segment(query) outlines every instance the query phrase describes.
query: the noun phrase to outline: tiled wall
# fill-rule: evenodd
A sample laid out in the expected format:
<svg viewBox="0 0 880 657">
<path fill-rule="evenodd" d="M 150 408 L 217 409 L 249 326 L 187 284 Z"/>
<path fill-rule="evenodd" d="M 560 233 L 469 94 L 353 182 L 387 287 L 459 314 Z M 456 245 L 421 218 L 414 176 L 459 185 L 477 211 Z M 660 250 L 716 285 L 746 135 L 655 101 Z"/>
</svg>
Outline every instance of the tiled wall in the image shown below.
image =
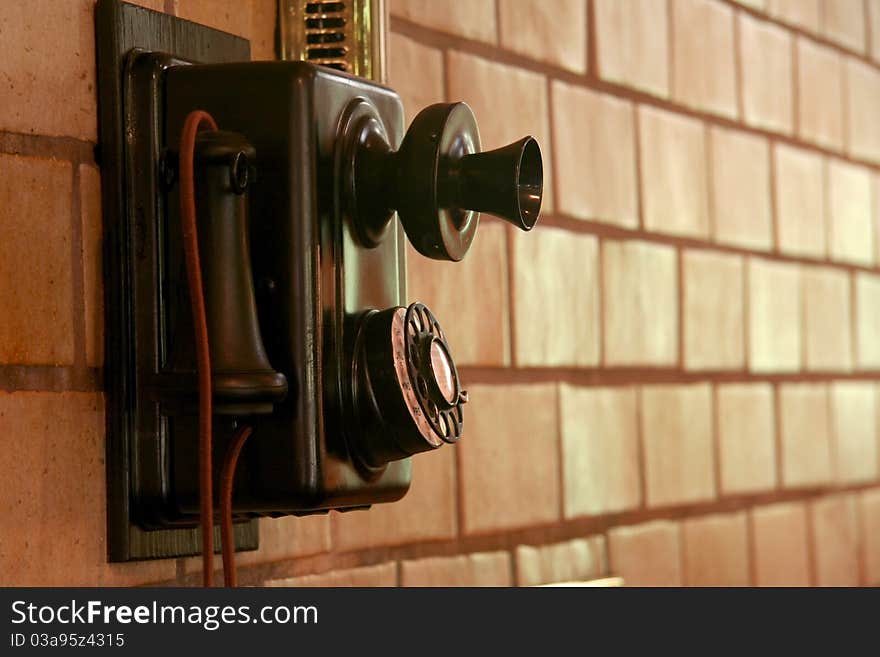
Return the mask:
<svg viewBox="0 0 880 657">
<path fill-rule="evenodd" d="M 630 584 L 880 584 L 880 122 L 880 0 L 391 0 L 390 83 L 403 95 L 409 116 L 431 101 L 466 100 L 478 115 L 484 146 L 495 147 L 532 132 L 543 147 L 547 186 L 542 224 L 527 236 L 487 219 L 464 263 L 438 264 L 410 254 L 410 297 L 427 302 L 443 320 L 473 400 L 461 444 L 415 458 L 414 487 L 403 501 L 364 512 L 262 522 L 262 550 L 239 557 L 243 583 L 339 585 L 524 584 L 620 575 Z M 93 153 L 97 125 L 91 0 L 35 0 L 0 3 L 0 83 L 6 101 L 0 106 L 0 524 L 0 583 L 197 583 L 196 559 L 113 566 L 105 565 L 99 174 Z M 274 1 L 154 0 L 145 4 L 249 36 L 259 58 L 272 56 Z"/>
</svg>

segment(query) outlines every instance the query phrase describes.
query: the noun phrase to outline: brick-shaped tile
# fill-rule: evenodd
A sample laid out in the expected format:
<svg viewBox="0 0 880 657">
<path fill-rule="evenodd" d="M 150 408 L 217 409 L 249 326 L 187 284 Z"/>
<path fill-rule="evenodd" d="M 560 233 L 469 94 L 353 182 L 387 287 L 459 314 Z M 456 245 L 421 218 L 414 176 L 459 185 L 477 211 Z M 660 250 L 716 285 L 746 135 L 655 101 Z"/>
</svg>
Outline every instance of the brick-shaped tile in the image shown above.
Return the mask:
<svg viewBox="0 0 880 657">
<path fill-rule="evenodd" d="M 843 149 L 843 65 L 842 56 L 836 51 L 828 47 L 821 46 L 808 39 L 798 37 L 797 44 L 798 78 L 799 136 L 818 145 L 837 150 Z"/>
<path fill-rule="evenodd" d="M 859 52 L 864 52 L 866 48 L 865 8 L 863 3 L 850 0 L 822 0 L 821 7 L 821 34 L 828 39 L 835 42 L 844 47 Z"/>
<path fill-rule="evenodd" d="M 880 340 L 876 339 L 880 331 L 880 276 L 863 272 L 859 272 L 855 274 L 856 362 L 859 369 L 866 370 L 880 370 Z"/>
<path fill-rule="evenodd" d="M 403 102 L 407 121 L 411 121 L 424 107 L 444 100 L 444 76 L 443 57 L 441 51 L 425 46 L 414 40 L 392 32 L 389 41 L 389 50 L 391 55 L 388 59 L 388 68 L 389 84 L 397 91 Z"/>
<path fill-rule="evenodd" d="M 866 4 L 868 12 L 867 17 L 867 27 L 871 35 L 869 56 L 875 61 L 880 61 L 880 39 L 875 38 L 875 35 L 880 35 L 880 0 L 867 0 Z"/>
<path fill-rule="evenodd" d="M 773 150 L 776 186 L 775 195 L 778 248 L 785 254 L 821 258 L 826 254 L 826 166 L 822 157 L 808 151 L 777 143 Z"/>
<path fill-rule="evenodd" d="M 631 228 L 638 227 L 634 109 L 632 103 L 586 89 L 557 81 L 552 83 L 552 110 L 557 199 L 559 211 L 583 219 L 591 219 Z"/>
<path fill-rule="evenodd" d="M 740 12 L 738 16 L 738 27 L 740 43 L 739 51 L 742 81 L 743 118 L 748 123 L 757 127 L 790 134 L 793 129 L 793 79 L 794 73 L 791 36 L 787 30 Z"/>
<path fill-rule="evenodd" d="M 830 383 L 830 399 L 832 416 L 834 467 L 836 481 L 841 484 L 858 484 L 876 480 L 878 476 L 878 443 L 877 390 L 874 382 L 844 381 Z"/>
<path fill-rule="evenodd" d="M 604 323 L 604 352 L 606 365 L 617 366 L 645 365 L 668 366 L 674 365 L 678 358 L 678 283 L 676 251 L 671 247 L 636 241 L 604 241 L 602 245 L 602 272 Z"/>
<path fill-rule="evenodd" d="M 593 366 L 599 363 L 600 327 L 599 323 L 598 240 L 592 235 L 578 235 L 559 229 L 545 228 L 532 233 L 510 232 L 513 244 L 511 265 L 513 273 L 515 359 L 518 366 Z M 475 288 L 483 295 L 481 284 Z"/>
<path fill-rule="evenodd" d="M 672 0 L 673 68 L 673 97 L 686 105 L 732 118 L 737 116 L 736 87 L 736 77 L 734 55 L 734 15 L 731 7 L 708 0 Z"/>
<path fill-rule="evenodd" d="M 498 0 L 499 29 L 501 46 L 530 58 L 541 60 L 576 73 L 586 73 L 587 31 L 586 1 L 582 0 L 558 0 L 550 4 L 543 0 Z"/>
<path fill-rule="evenodd" d="M 0 290 L 0 306 L 3 310 L 3 320 L 0 324 L 0 363 L 31 365 L 71 365 L 74 360 L 74 319 L 71 240 L 73 231 L 72 202 L 73 171 L 70 163 L 49 159 L 0 154 L 0 278 L 4 283 Z"/>
<path fill-rule="evenodd" d="M 869 169 L 841 161 L 831 160 L 828 167 L 829 232 L 830 236 L 829 247 L 830 256 L 835 260 L 865 266 L 872 266 L 874 262 L 875 227 L 872 212 L 873 205 L 872 192 L 873 179 Z"/>
<path fill-rule="evenodd" d="M 731 514 L 717 514 L 684 520 L 682 524 L 682 531 L 684 574 L 684 583 L 689 586 L 746 586 L 750 584 L 748 550 L 747 519 L 744 512 Z"/>
<path fill-rule="evenodd" d="M 880 487 L 861 493 L 860 500 L 860 530 L 864 568 L 864 584 L 871 586 L 880 586 Z"/>
<path fill-rule="evenodd" d="M 329 551 L 331 545 L 330 518 L 327 514 L 302 517 L 289 516 L 280 518 L 260 518 L 260 550 L 243 552 L 236 555 L 237 566 L 244 566 L 261 563 L 269 563 L 302 556 L 316 554 Z M 201 557 L 186 560 L 186 572 L 201 572 Z"/>
<path fill-rule="evenodd" d="M 749 317 L 749 368 L 755 372 L 797 372 L 801 366 L 802 325 L 800 268 L 796 265 L 753 258 L 749 260 L 748 273 Z"/>
<path fill-rule="evenodd" d="M 639 118 L 642 195 L 644 226 L 647 230 L 681 236 L 705 238 L 709 235 L 707 156 L 704 125 L 699 121 L 647 106 L 639 106 L 638 111 Z"/>
<path fill-rule="evenodd" d="M 789 502 L 759 507 L 752 512 L 752 531 L 754 546 L 754 558 L 755 584 L 759 586 L 809 586 L 811 582 L 807 510 L 803 502 Z"/>
<path fill-rule="evenodd" d="M 631 387 L 609 388 L 585 388 L 563 385 L 560 389 L 560 405 L 563 465 L 564 514 L 566 518 L 624 511 L 636 507 L 640 500 L 638 432 L 636 391 Z"/>
<path fill-rule="evenodd" d="M 462 492 L 463 531 L 468 534 L 523 527 L 556 521 L 560 518 L 559 479 L 560 470 L 558 445 L 557 390 L 554 384 L 528 385 L 519 384 L 502 386 L 474 385 L 468 387 L 473 406 L 467 410 L 466 435 L 457 446 L 459 470 L 459 485 Z"/>
<path fill-rule="evenodd" d="M 266 587 L 289 587 L 304 588 L 327 587 L 397 587 L 397 564 L 392 562 L 375 565 L 332 571 L 324 573 L 305 575 L 296 577 L 272 580 L 265 582 Z"/>
<path fill-rule="evenodd" d="M 173 4 L 175 14 L 182 18 L 242 36 L 250 40 L 252 59 L 270 60 L 274 59 L 276 3 L 272 0 L 252 0 L 248 2 L 228 3 L 219 3 L 212 0 L 174 0 Z"/>
<path fill-rule="evenodd" d="M 683 582 L 680 531 L 677 523 L 666 521 L 654 521 L 638 525 L 613 528 L 608 533 L 609 565 L 611 575 L 623 578 L 625 586 L 680 586 Z"/>
<path fill-rule="evenodd" d="M 876 67 L 856 59 L 850 58 L 846 61 L 847 91 L 847 151 L 850 155 L 876 162 L 880 161 L 880 127 L 875 119 L 880 113 L 880 73 Z"/>
<path fill-rule="evenodd" d="M 830 429 L 831 422 L 827 386 L 823 384 L 782 384 L 779 389 L 779 406 L 782 455 L 782 483 L 787 488 L 817 486 L 829 483 L 833 474 Z"/>
<path fill-rule="evenodd" d="M 684 357 L 685 367 L 690 370 L 705 370 L 742 369 L 745 361 L 744 338 L 744 270 L 742 257 L 710 251 L 686 250 L 682 254 L 684 343 Z"/>
<path fill-rule="evenodd" d="M 495 4 L 494 0 L 472 0 L 468 2 L 428 0 L 391 0 L 390 5 L 391 14 L 427 27 L 471 39 L 495 43 L 497 39 L 497 30 Z"/>
<path fill-rule="evenodd" d="M 492 552 L 448 557 L 435 557 L 401 562 L 401 585 L 408 587 L 500 587 L 512 585 L 510 555 L 506 552 Z"/>
<path fill-rule="evenodd" d="M 811 505 L 816 586 L 855 586 L 859 584 L 858 523 L 856 500 L 855 495 L 837 495 L 824 498 Z"/>
<path fill-rule="evenodd" d="M 802 269 L 803 283 L 805 331 L 805 362 L 807 370 L 820 371 L 849 371 L 852 366 L 852 335 L 850 275 L 845 271 L 827 267 L 806 267 Z"/>
<path fill-rule="evenodd" d="M 515 553 L 516 561 L 516 582 L 518 586 L 530 586 L 554 583 L 583 581 L 593 579 L 604 575 L 605 561 L 605 541 L 602 535 L 590 538 L 577 539 L 561 543 L 539 546 L 518 546 Z"/>
<path fill-rule="evenodd" d="M 749 384 L 731 384 L 719 385 L 716 390 L 718 438 L 720 469 L 719 487 L 723 495 L 732 495 L 754 493 L 774 489 L 776 482 L 775 411 L 772 385 L 764 383 Z"/>
<path fill-rule="evenodd" d="M 622 2 L 618 0 L 594 0 L 593 6 L 596 24 L 597 52 L 599 76 L 605 80 L 634 88 L 653 95 L 664 97 L 669 96 L 669 59 L 667 2 Z"/>
<path fill-rule="evenodd" d="M 641 393 L 641 429 L 644 459 L 646 504 L 650 507 L 686 504 L 710 500 L 715 497 L 715 482 L 713 448 L 712 396 L 709 384 L 688 385 L 656 385 L 643 387 Z"/>
</svg>

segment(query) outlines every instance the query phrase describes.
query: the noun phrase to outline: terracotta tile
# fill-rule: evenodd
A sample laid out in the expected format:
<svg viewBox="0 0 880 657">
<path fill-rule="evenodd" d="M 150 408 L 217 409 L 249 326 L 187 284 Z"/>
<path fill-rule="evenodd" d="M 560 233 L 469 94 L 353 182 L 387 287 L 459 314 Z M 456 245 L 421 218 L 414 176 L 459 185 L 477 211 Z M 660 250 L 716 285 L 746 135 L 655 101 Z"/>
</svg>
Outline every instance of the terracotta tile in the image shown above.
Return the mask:
<svg viewBox="0 0 880 657">
<path fill-rule="evenodd" d="M 645 228 L 651 231 L 691 237 L 707 238 L 709 234 L 707 161 L 704 126 L 699 121 L 641 105 L 638 110 L 639 118 L 643 215 Z"/>
<path fill-rule="evenodd" d="M 60 135 L 95 141 L 97 133 L 97 96 L 95 88 L 95 66 L 93 0 L 71 0 L 61 3 L 50 0 L 34 0 L 26 3 L 0 2 L 0 57 L 3 61 L 2 85 L 4 92 L 4 101 L 0 106 L 0 129 L 15 132 L 48 135 Z"/>
<path fill-rule="evenodd" d="M 729 514 L 718 514 L 685 520 L 682 524 L 682 535 L 685 584 L 689 586 L 746 586 L 750 585 L 747 531 L 747 518 L 744 512 Z"/>
<path fill-rule="evenodd" d="M 557 403 L 556 386 L 551 384 L 529 385 L 518 384 L 501 386 L 477 385 L 468 387 L 473 407 L 468 409 L 468 433 L 457 446 L 459 483 L 462 492 L 463 532 L 469 534 L 521 527 L 556 521 L 560 518 Z"/>
<path fill-rule="evenodd" d="M 552 85 L 553 132 L 558 208 L 560 212 L 584 219 L 591 219 L 631 228 L 638 227 L 637 194 L 633 105 L 629 102 L 556 81 Z"/>
<path fill-rule="evenodd" d="M 497 35 L 495 4 L 494 0 L 473 0 L 466 2 L 451 0 L 390 0 L 390 10 L 392 14 L 413 22 L 444 32 L 448 32 L 467 38 L 496 43 Z"/>
<path fill-rule="evenodd" d="M 70 163 L 47 159 L 0 154 L 0 279 L 5 283 L 0 289 L 0 306 L 3 310 L 3 320 L 0 324 L 0 362 L 29 365 L 71 365 L 74 359 L 74 332 L 71 234 L 73 229 L 71 211 L 73 174 Z"/>
<path fill-rule="evenodd" d="M 510 555 L 506 552 L 493 552 L 447 557 L 435 557 L 401 562 L 401 585 L 408 587 L 496 587 L 512 585 Z"/>
<path fill-rule="evenodd" d="M 566 518 L 618 512 L 637 507 L 640 499 L 637 409 L 636 391 L 631 388 L 583 388 L 563 384 L 560 388 L 560 403 L 564 489 L 564 514 Z"/>
<path fill-rule="evenodd" d="M 407 124 L 426 106 L 444 101 L 444 74 L 443 59 L 441 51 L 423 45 L 416 41 L 392 32 L 389 36 L 388 53 L 388 69 L 389 83 L 400 96 L 404 105 Z"/>
<path fill-rule="evenodd" d="M 805 323 L 805 356 L 807 369 L 817 371 L 849 371 L 852 367 L 852 338 L 850 300 L 850 277 L 846 271 L 824 267 L 805 267 L 803 271 L 803 284 Z"/>
<path fill-rule="evenodd" d="M 801 314 L 801 279 L 799 266 L 793 264 L 774 262 L 753 258 L 749 260 L 748 275 L 749 301 L 749 369 L 755 372 L 797 372 L 801 366 L 802 337 Z"/>
<path fill-rule="evenodd" d="M 531 586 L 564 582 L 586 581 L 602 576 L 605 546 L 604 537 L 598 536 L 590 538 L 578 539 L 560 543 L 538 546 L 521 545 L 516 548 L 516 581 L 518 586 Z"/>
<path fill-rule="evenodd" d="M 866 48 L 866 41 L 865 8 L 864 3 L 853 0 L 821 0 L 821 32 L 823 36 L 847 48 L 860 52 L 864 52 Z"/>
<path fill-rule="evenodd" d="M 807 516 L 804 503 L 799 502 L 791 502 L 759 507 L 752 512 L 752 521 L 755 562 L 755 584 L 759 586 L 809 586 L 811 582 L 808 548 Z"/>
<path fill-rule="evenodd" d="M 713 237 L 718 242 L 751 249 L 766 251 L 771 249 L 773 239 L 771 209 L 769 149 L 766 139 L 715 127 L 710 130 L 710 145 L 712 173 Z"/>
<path fill-rule="evenodd" d="M 558 0 L 550 4 L 542 0 L 498 0 L 498 15 L 501 46 L 530 58 L 541 60 L 576 73 L 586 73 L 587 29 L 587 13 L 585 0 Z"/>
<path fill-rule="evenodd" d="M 276 561 L 329 551 L 331 546 L 330 539 L 330 520 L 328 515 L 316 515 L 312 516 L 298 517 L 291 516 L 273 519 L 269 518 L 260 519 L 260 550 L 242 553 L 236 556 L 237 565 L 242 566 Z M 187 572 L 201 571 L 201 559 L 197 558 L 186 562 Z"/>
<path fill-rule="evenodd" d="M 641 395 L 641 427 L 645 465 L 646 504 L 650 507 L 676 505 L 710 500 L 715 497 L 715 480 L 713 460 L 712 411 L 711 387 L 707 384 L 688 385 L 656 385 L 643 387 Z"/>
<path fill-rule="evenodd" d="M 635 241 L 620 242 L 607 240 L 602 244 L 603 274 L 605 364 L 610 366 L 645 364 L 654 365 L 674 365 L 678 358 L 678 294 L 676 252 L 672 247 Z"/>
<path fill-rule="evenodd" d="M 678 524 L 668 521 L 655 521 L 638 525 L 613 528 L 608 533 L 609 558 L 611 575 L 622 577 L 626 586 L 680 586 L 682 581 L 680 534 Z"/>
<path fill-rule="evenodd" d="M 501 222 L 481 221 L 476 238 L 469 252 L 461 262 L 436 261 L 423 256 L 407 245 L 408 297 L 410 301 L 421 301 L 430 307 L 446 331 L 457 365 L 507 365 L 510 361 L 510 342 L 506 232 Z"/>
<path fill-rule="evenodd" d="M 874 119 L 880 112 L 880 74 L 875 67 L 855 59 L 849 58 L 846 63 L 847 89 L 847 123 L 847 152 L 851 155 L 876 162 L 880 161 L 880 129 Z"/>
<path fill-rule="evenodd" d="M 719 487 L 723 495 L 749 494 L 773 489 L 776 484 L 775 414 L 772 385 L 764 383 L 750 384 L 727 384 L 717 386 L 717 412 L 718 416 L 720 476 Z"/>
<path fill-rule="evenodd" d="M 264 583 L 266 587 L 291 587 L 298 588 L 321 587 L 397 587 L 397 563 L 389 562 L 376 565 L 333 571 L 322 573 L 268 581 Z"/>
<path fill-rule="evenodd" d="M 844 91 L 843 86 L 843 60 L 839 53 L 832 49 L 817 44 L 807 39 L 798 38 L 797 50 L 799 103 L 799 136 L 822 146 L 838 150 L 843 148 L 843 121 L 842 100 Z"/>
<path fill-rule="evenodd" d="M 272 0 L 251 0 L 247 2 L 230 3 L 219 0 L 174 0 L 174 13 L 182 18 L 241 36 L 250 40 L 252 59 L 275 59 L 275 21 L 277 1 Z"/>
<path fill-rule="evenodd" d="M 858 543 L 858 519 L 855 495 L 837 495 L 824 498 L 812 504 L 812 529 L 814 548 L 816 575 L 816 585 L 821 586 L 855 586 L 859 584 Z"/>
<path fill-rule="evenodd" d="M 709 251 L 695 250 L 685 250 L 682 255 L 684 342 L 684 357 L 685 367 L 690 370 L 705 370 L 742 369 L 745 363 L 744 342 L 744 270 L 742 257 Z"/>
<path fill-rule="evenodd" d="M 598 243 L 594 236 L 574 234 L 554 228 L 539 228 L 528 234 L 511 230 L 509 234 L 513 239 L 512 259 L 514 311 L 515 361 L 518 366 L 587 366 L 599 364 L 599 332 Z"/>
<path fill-rule="evenodd" d="M 830 232 L 829 251 L 832 259 L 849 263 L 870 266 L 874 264 L 874 220 L 872 216 L 872 177 L 869 169 L 832 159 L 829 163 L 829 216 Z"/>
<path fill-rule="evenodd" d="M 103 396 L 94 393 L 0 392 L 0 586 L 109 586 L 164 581 L 175 577 L 176 563 L 171 560 L 111 565 L 107 563 L 104 422 Z"/>
<path fill-rule="evenodd" d="M 332 514 L 333 546 L 338 550 L 350 550 L 379 545 L 390 545 L 431 540 L 450 539 L 455 538 L 457 526 L 457 514 L 455 470 L 456 447 L 445 446 L 438 450 L 418 455 L 413 459 L 412 487 L 403 499 L 394 503 L 374 505 L 371 509 Z M 462 440 L 470 440 L 474 432 L 469 425 L 471 409 L 466 409 L 465 430 Z"/>
<path fill-rule="evenodd" d="M 478 122 L 483 150 L 490 150 L 504 146 L 527 135 L 533 135 L 537 140 L 542 151 L 545 183 L 541 212 L 550 213 L 554 207 L 551 185 L 553 174 L 546 81 L 542 75 L 500 64 L 451 50 L 447 56 L 449 101 L 466 101 L 473 110 Z M 464 4 L 471 7 L 471 3 L 452 3 L 451 7 Z M 503 103 L 498 103 L 501 98 L 505 99 Z"/>
<path fill-rule="evenodd" d="M 794 26 L 800 27 L 812 32 L 818 32 L 820 21 L 820 11 L 819 0 L 767 0 L 767 10 L 770 15 Z"/>
<path fill-rule="evenodd" d="M 777 143 L 773 149 L 776 181 L 776 213 L 779 249 L 783 252 L 795 256 L 823 257 L 826 253 L 826 180 L 824 160 L 821 156 L 799 149 Z"/>
<path fill-rule="evenodd" d="M 737 116 L 733 10 L 728 6 L 708 0 L 673 0 L 672 8 L 673 60 L 673 97 L 686 105 L 732 118 Z"/>
<path fill-rule="evenodd" d="M 100 367 L 104 364 L 104 333 L 103 329 L 104 315 L 103 292 L 103 225 L 101 207 L 100 175 L 97 168 L 87 165 L 79 165 L 82 227 L 82 258 L 84 289 L 85 328 L 86 348 L 86 361 L 89 366 Z"/>
<path fill-rule="evenodd" d="M 861 520 L 860 533 L 862 540 L 863 557 L 864 561 L 865 584 L 872 586 L 880 585 L 880 489 L 872 489 L 861 494 L 860 499 Z"/>
<path fill-rule="evenodd" d="M 878 476 L 878 439 L 876 389 L 872 382 L 839 381 L 830 384 L 830 401 L 831 407 L 835 480 L 841 484 L 857 484 L 876 480 Z"/>
<path fill-rule="evenodd" d="M 779 389 L 779 404 L 782 452 L 782 484 L 787 488 L 816 486 L 828 483 L 832 480 L 832 459 L 830 429 L 831 420 L 829 408 L 827 385 L 823 384 L 782 384 Z"/>
<path fill-rule="evenodd" d="M 859 271 L 855 275 L 856 361 L 858 368 L 871 370 L 880 369 L 880 341 L 877 337 L 880 326 L 880 276 Z"/>
<path fill-rule="evenodd" d="M 793 69 L 791 39 L 790 33 L 777 26 L 741 13 L 738 16 L 742 83 L 743 117 L 746 122 L 758 127 L 790 134 L 793 128 Z"/>
<path fill-rule="evenodd" d="M 598 67 L 600 77 L 608 81 L 630 86 L 653 95 L 664 97 L 669 96 L 668 43 L 668 29 L 667 2 L 657 2 L 606 0 L 594 0 L 594 9 L 596 27 Z"/>
</svg>

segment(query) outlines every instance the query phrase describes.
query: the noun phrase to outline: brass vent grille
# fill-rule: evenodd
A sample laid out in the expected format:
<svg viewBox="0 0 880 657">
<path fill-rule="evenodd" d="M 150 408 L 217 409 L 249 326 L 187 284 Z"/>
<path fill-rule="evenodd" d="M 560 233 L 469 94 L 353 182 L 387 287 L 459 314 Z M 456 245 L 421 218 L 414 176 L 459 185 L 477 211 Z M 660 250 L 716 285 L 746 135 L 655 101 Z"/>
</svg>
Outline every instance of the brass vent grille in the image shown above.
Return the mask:
<svg viewBox="0 0 880 657">
<path fill-rule="evenodd" d="M 279 0 L 279 11 L 281 31 L 281 59 L 300 59 L 380 81 L 385 78 L 382 72 L 384 43 L 384 0 Z"/>
</svg>

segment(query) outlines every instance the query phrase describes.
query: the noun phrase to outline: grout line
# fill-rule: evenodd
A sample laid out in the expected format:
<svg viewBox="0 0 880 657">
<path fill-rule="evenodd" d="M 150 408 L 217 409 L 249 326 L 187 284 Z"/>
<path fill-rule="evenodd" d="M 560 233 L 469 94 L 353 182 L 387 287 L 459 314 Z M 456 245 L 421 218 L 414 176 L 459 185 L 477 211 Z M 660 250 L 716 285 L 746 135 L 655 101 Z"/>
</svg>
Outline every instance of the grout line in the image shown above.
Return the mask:
<svg viewBox="0 0 880 657">
<path fill-rule="evenodd" d="M 0 131 L 0 153 L 56 159 L 67 160 L 77 164 L 83 163 L 96 164 L 96 145 L 92 142 L 71 137 L 57 137 Z"/>
<path fill-rule="evenodd" d="M 599 79 L 601 74 L 600 65 L 598 54 L 598 31 L 596 21 L 596 11 L 595 0 L 587 0 L 587 17 L 586 31 L 587 37 L 586 60 L 586 74 L 588 78 Z"/>
</svg>

